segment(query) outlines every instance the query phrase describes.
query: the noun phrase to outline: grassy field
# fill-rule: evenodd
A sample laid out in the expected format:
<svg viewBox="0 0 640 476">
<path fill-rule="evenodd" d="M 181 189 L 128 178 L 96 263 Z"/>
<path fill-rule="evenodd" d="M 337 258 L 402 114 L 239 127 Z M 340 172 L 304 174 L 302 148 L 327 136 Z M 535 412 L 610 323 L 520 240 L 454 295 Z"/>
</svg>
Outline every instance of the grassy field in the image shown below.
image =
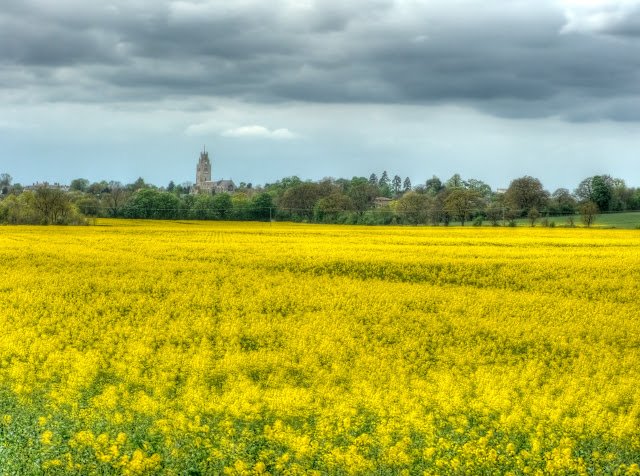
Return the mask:
<svg viewBox="0 0 640 476">
<path fill-rule="evenodd" d="M 255 223 L 119 221 L 105 219 L 90 227 L 2 227 L 0 235 L 0 475 L 123 474 L 211 475 L 306 474 L 455 475 L 640 474 L 640 329 L 638 295 L 640 276 L 640 233 L 634 230 L 541 228 L 363 227 Z"/>
<path fill-rule="evenodd" d="M 629 212 L 625 213 L 607 213 L 599 215 L 596 219 L 594 226 L 601 227 L 629 229 L 635 229 L 640 228 L 640 212 Z"/>
<path fill-rule="evenodd" d="M 605 213 L 598 215 L 592 227 L 599 228 L 639 229 L 640 225 L 640 212 L 623 212 L 619 213 Z M 549 218 L 549 222 L 555 222 L 555 226 L 559 227 L 563 227 L 567 225 L 567 216 L 553 216 Z M 523 218 L 516 220 L 517 226 L 530 226 L 529 220 Z M 584 226 L 579 215 L 574 215 L 574 223 L 576 227 L 580 227 Z M 536 226 L 541 227 L 542 218 L 537 220 Z M 484 222 L 482 226 L 490 226 L 489 222 Z M 452 225 L 458 225 L 461 223 L 457 222 Z"/>
</svg>

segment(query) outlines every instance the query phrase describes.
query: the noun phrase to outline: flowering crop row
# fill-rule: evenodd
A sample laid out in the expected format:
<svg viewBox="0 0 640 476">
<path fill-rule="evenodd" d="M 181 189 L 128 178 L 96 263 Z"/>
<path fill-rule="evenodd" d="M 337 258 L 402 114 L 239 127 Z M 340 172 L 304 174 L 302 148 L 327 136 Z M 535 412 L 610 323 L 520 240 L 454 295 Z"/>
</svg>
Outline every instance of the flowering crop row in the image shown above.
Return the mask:
<svg viewBox="0 0 640 476">
<path fill-rule="evenodd" d="M 636 231 L 567 229 L 362 228 L 255 223 L 103 221 L 98 226 L 77 228 L 25 227 L 2 228 L 0 239 L 0 474 L 227 474 L 475 474 L 640 474 L 640 303 L 640 235 Z"/>
</svg>

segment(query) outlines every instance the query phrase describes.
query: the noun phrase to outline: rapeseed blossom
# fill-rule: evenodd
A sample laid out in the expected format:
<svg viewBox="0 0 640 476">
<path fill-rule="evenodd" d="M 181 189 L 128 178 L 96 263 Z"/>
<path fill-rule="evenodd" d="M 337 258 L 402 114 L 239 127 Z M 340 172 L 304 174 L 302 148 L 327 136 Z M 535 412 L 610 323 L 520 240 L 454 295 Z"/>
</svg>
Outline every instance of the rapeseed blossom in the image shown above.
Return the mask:
<svg viewBox="0 0 640 476">
<path fill-rule="evenodd" d="M 2 228 L 0 245 L 0 474 L 198 474 L 269 475 L 284 474 L 525 474 L 640 474 L 640 304 L 640 233 L 631 230 L 362 227 L 245 223 L 120 221 L 104 220 L 98 226 L 76 228 L 20 227 Z"/>
</svg>

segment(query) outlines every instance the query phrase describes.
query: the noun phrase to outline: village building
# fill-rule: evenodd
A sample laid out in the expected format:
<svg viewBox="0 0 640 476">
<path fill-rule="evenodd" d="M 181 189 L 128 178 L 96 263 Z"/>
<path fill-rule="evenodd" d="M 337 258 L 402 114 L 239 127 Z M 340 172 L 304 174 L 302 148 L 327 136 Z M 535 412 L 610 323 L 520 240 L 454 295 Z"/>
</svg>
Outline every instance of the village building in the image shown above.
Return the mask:
<svg viewBox="0 0 640 476">
<path fill-rule="evenodd" d="M 56 182 L 56 183 L 51 184 L 45 181 L 46 182 L 38 182 L 31 185 L 24 186 L 22 190 L 29 191 L 35 191 L 40 188 L 45 188 L 58 189 L 64 192 L 68 192 L 71 188 L 67 185 L 62 185 Z"/>
<path fill-rule="evenodd" d="M 373 199 L 374 206 L 375 208 L 379 208 L 384 206 L 388 206 L 392 200 L 392 199 L 385 197 L 377 197 Z"/>
<path fill-rule="evenodd" d="M 212 165 L 208 153 L 205 148 L 200 154 L 199 161 L 197 165 L 196 182 L 191 189 L 191 193 L 198 194 L 207 194 L 230 193 L 236 191 L 236 186 L 232 180 L 227 180 L 211 181 Z"/>
</svg>

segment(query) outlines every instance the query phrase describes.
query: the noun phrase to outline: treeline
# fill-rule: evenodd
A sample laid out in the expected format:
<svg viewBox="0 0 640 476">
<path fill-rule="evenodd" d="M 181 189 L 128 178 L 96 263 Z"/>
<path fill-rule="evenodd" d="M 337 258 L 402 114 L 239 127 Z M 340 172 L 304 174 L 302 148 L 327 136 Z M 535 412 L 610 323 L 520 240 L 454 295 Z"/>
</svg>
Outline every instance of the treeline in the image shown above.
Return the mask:
<svg viewBox="0 0 640 476">
<path fill-rule="evenodd" d="M 640 189 L 626 186 L 623 180 L 601 175 L 586 178 L 571 192 L 563 187 L 550 194 L 537 178 L 527 176 L 513 180 L 507 190 L 495 191 L 486 183 L 473 179 L 465 180 L 457 173 L 445 182 L 435 176 L 413 187 L 409 178 L 392 177 L 384 171 L 379 179 L 376 175 L 346 179 L 325 178 L 319 181 L 303 181 L 294 175 L 263 186 L 241 183 L 236 192 L 211 195 L 190 194 L 191 183 L 177 185 L 171 181 L 165 188 L 148 184 L 141 178 L 129 184 L 112 181 L 91 183 L 85 179 L 73 180 L 68 191 L 53 187 L 38 187 L 34 190 L 26 190 L 18 184 L 12 184 L 9 174 L 0 174 L 0 223 L 15 224 L 82 224 L 99 217 L 143 219 L 246 220 L 278 220 L 306 222 L 374 225 L 378 224 L 447 225 L 451 222 L 500 225 L 514 225 L 518 218 L 527 218 L 532 226 L 540 220 L 544 225 L 553 224 L 550 217 L 562 217 L 563 223 L 572 226 L 577 215 L 589 226 L 600 212 L 640 210 Z"/>
</svg>

